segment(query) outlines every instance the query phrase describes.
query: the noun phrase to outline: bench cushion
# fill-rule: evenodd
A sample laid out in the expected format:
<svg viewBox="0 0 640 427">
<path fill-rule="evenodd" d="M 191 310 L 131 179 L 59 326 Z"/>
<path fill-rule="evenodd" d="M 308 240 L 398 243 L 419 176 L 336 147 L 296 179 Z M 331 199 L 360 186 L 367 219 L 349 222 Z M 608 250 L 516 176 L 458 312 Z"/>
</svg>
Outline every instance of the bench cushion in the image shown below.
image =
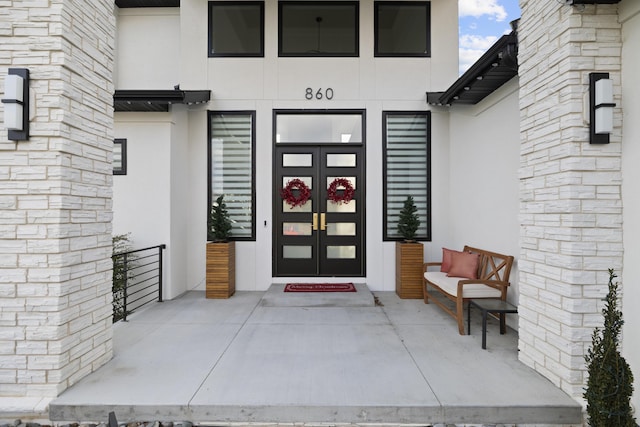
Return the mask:
<svg viewBox="0 0 640 427">
<path fill-rule="evenodd" d="M 458 282 L 461 280 L 469 280 L 461 277 L 448 277 L 446 272 L 432 271 L 434 272 L 425 272 L 424 276 L 426 280 L 437 285 L 445 292 L 456 297 L 457 293 Z M 463 298 L 500 298 L 502 293 L 498 290 L 482 284 L 468 284 L 464 286 L 464 293 Z"/>
</svg>

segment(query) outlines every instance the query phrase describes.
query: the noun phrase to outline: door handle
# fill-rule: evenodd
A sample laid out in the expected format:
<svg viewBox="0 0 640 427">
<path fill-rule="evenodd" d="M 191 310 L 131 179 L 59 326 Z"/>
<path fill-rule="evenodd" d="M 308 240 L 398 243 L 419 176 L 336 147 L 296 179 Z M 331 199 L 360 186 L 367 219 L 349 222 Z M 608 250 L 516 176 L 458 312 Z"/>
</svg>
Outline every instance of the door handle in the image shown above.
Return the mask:
<svg viewBox="0 0 640 427">
<path fill-rule="evenodd" d="M 317 231 L 318 229 L 318 215 L 317 213 L 313 213 L 312 226 L 313 231 Z"/>
<path fill-rule="evenodd" d="M 321 213 L 320 228 L 321 231 L 325 231 L 326 229 L 326 215 L 325 213 Z"/>
</svg>

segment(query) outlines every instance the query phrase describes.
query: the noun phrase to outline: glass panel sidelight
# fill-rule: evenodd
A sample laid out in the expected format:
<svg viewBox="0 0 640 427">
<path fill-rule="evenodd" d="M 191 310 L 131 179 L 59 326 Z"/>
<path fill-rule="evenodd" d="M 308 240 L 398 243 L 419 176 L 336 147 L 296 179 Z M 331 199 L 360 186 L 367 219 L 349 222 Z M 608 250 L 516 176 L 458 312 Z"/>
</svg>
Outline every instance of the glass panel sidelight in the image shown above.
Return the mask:
<svg viewBox="0 0 640 427">
<path fill-rule="evenodd" d="M 356 167 L 356 154 L 327 154 L 327 160 L 326 158 L 327 167 Z"/>
<path fill-rule="evenodd" d="M 383 196 L 384 222 L 384 240 L 401 240 L 397 227 L 399 215 L 407 196 L 412 196 L 420 219 L 420 225 L 416 234 L 416 239 L 429 241 L 431 237 L 430 178 L 431 159 L 430 150 L 430 112 L 383 112 L 384 127 L 383 144 L 383 155 L 384 163 L 383 168 L 384 192 Z"/>
<path fill-rule="evenodd" d="M 356 255 L 356 246 L 327 246 L 327 259 L 355 259 Z"/>
<path fill-rule="evenodd" d="M 283 245 L 283 258 L 296 259 L 312 259 L 312 246 L 305 246 Z"/>
</svg>

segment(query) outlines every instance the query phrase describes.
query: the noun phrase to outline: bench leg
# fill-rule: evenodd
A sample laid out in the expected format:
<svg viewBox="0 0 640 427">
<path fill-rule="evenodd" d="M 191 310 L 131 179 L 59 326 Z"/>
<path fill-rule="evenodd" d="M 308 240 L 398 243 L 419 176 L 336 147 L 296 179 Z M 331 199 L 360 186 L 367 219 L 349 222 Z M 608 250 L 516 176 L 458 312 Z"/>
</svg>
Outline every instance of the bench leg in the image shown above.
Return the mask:
<svg viewBox="0 0 640 427">
<path fill-rule="evenodd" d="M 505 334 L 506 332 L 506 317 L 505 313 L 500 313 L 500 334 Z"/>
<path fill-rule="evenodd" d="M 482 312 L 482 349 L 486 349 L 486 338 L 487 320 L 487 316 L 488 312 L 487 311 L 483 309 Z"/>
<path fill-rule="evenodd" d="M 460 335 L 464 335 L 465 334 L 464 327 L 464 300 L 461 298 L 457 298 L 456 305 L 456 316 Z"/>
<path fill-rule="evenodd" d="M 423 295 L 424 303 L 427 304 L 429 303 L 428 298 L 427 286 L 426 282 L 423 282 Z"/>
</svg>

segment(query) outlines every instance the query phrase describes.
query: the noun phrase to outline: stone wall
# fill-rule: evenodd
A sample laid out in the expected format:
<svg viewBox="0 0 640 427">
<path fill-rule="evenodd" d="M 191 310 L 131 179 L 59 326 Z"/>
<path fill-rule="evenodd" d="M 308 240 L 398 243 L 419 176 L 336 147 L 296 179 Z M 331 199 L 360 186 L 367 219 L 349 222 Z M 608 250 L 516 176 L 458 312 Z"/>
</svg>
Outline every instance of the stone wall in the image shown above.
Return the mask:
<svg viewBox="0 0 640 427">
<path fill-rule="evenodd" d="M 3 81 L 9 67 L 28 68 L 31 74 L 31 137 L 29 141 L 11 142 L 4 128 L 0 132 L 0 396 L 4 410 L 43 410 L 47 401 L 111 358 L 111 228 L 113 111 L 112 106 L 115 20 L 113 0 L 33 0 L 28 2 L 0 1 L 0 75 Z"/>
<path fill-rule="evenodd" d="M 592 328 L 602 323 L 602 298 L 606 293 L 609 268 L 620 269 L 622 261 L 621 136 L 620 107 L 615 110 L 615 129 L 609 145 L 589 145 L 588 108 L 588 81 L 590 72 L 609 72 L 613 80 L 616 103 L 620 105 L 621 32 L 616 5 L 590 5 L 572 6 L 556 1 L 521 0 L 522 17 L 519 29 L 519 58 L 521 129 L 520 195 L 521 249 L 519 260 L 520 281 L 519 332 L 520 359 L 580 401 L 585 381 L 583 356 L 590 345 Z"/>
</svg>

